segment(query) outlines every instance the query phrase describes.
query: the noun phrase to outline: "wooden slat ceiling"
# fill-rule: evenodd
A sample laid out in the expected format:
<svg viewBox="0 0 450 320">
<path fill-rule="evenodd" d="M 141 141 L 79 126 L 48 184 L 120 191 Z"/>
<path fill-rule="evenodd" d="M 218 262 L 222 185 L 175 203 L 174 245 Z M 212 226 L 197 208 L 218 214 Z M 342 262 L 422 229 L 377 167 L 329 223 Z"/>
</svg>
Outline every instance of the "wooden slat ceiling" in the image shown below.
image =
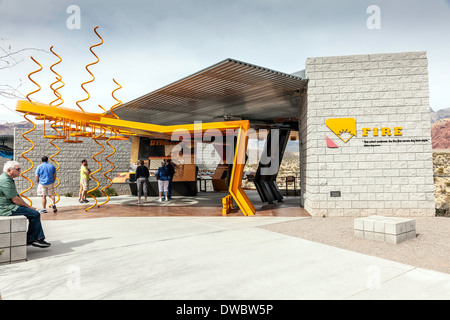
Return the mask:
<svg viewBox="0 0 450 320">
<path fill-rule="evenodd" d="M 272 121 L 276 118 L 298 118 L 298 104 L 301 98 L 299 93 L 306 88 L 307 80 L 296 76 L 283 73 L 231 59 L 227 59 L 212 66 L 118 107 L 114 111 L 122 120 L 126 120 L 163 125 L 176 125 L 198 121 L 207 122 L 220 121 L 223 116 L 236 117 L 253 121 Z"/>
</svg>

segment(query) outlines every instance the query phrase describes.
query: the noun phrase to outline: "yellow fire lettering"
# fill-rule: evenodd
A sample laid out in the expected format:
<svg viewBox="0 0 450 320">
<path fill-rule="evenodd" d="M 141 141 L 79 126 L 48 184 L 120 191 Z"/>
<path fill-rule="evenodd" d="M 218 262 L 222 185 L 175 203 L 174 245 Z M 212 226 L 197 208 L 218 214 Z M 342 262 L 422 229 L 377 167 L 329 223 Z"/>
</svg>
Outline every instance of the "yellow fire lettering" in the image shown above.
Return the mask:
<svg viewBox="0 0 450 320">
<path fill-rule="evenodd" d="M 385 135 L 391 136 L 391 132 L 390 128 L 384 127 L 380 129 L 382 130 L 382 136 L 387 136 Z"/>
<path fill-rule="evenodd" d="M 401 136 L 403 135 L 402 131 L 402 127 L 394 127 L 394 135 L 397 136 Z"/>
<path fill-rule="evenodd" d="M 368 132 L 371 131 L 371 128 L 362 128 L 363 133 L 362 135 L 363 137 L 367 137 L 368 136 Z"/>
</svg>

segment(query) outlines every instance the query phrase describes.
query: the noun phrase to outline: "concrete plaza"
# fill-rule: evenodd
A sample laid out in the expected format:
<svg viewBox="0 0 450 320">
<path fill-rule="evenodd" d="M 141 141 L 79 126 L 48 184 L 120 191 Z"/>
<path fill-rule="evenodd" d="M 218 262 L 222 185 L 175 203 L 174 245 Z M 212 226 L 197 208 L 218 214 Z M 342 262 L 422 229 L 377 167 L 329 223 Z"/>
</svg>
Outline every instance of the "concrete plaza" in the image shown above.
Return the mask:
<svg viewBox="0 0 450 320">
<path fill-rule="evenodd" d="M 42 220 L 47 239 L 53 245 L 48 249 L 28 247 L 28 262 L 0 266 L 0 292 L 3 300 L 28 299 L 102 299 L 237 300 L 362 299 L 450 299 L 450 274 L 441 273 L 337 248 L 269 231 L 258 227 L 270 224 L 309 218 L 301 217 L 263 216 L 246 217 L 242 216 L 215 217 L 182 216 L 174 217 L 111 217 L 87 219 L 55 220 Z M 74 199 L 62 199 L 59 208 L 62 216 L 65 206 L 73 205 Z M 114 199 L 115 203 L 130 201 L 130 197 L 125 196 Z"/>
</svg>

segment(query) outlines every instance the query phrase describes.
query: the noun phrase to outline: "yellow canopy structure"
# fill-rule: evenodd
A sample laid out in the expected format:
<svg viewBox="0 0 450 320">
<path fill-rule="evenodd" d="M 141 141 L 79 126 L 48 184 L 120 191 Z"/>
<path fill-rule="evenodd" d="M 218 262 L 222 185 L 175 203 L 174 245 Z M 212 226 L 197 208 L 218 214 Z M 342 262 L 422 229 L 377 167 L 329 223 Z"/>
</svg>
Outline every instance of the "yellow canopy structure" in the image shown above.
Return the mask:
<svg viewBox="0 0 450 320">
<path fill-rule="evenodd" d="M 233 130 L 237 133 L 237 137 L 232 170 L 229 187 L 228 191 L 244 215 L 254 215 L 255 208 L 245 193 L 241 186 L 242 180 L 248 141 L 248 136 L 247 132 L 250 128 L 250 124 L 248 120 L 215 122 L 208 123 L 165 126 L 117 119 L 108 114 L 82 112 L 77 110 L 60 107 L 55 108 L 49 105 L 27 101 L 18 101 L 16 111 L 37 117 L 38 119 L 56 121 L 60 124 L 58 133 L 64 132 L 68 133 L 67 138 L 71 137 L 83 137 L 96 136 L 93 132 L 96 128 L 107 132 L 108 131 L 124 135 L 144 135 L 163 134 L 168 136 L 178 131 L 189 132 L 190 134 L 203 133 L 208 130 L 216 129 L 222 132 L 226 132 L 226 130 Z"/>
</svg>

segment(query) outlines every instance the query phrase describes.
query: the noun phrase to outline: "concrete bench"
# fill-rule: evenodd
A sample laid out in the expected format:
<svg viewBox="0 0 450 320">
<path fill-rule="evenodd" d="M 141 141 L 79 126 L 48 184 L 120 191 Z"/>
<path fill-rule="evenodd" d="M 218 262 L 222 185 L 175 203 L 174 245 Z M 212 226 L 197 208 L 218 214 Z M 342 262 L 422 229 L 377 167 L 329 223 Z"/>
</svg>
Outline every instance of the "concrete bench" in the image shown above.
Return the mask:
<svg viewBox="0 0 450 320">
<path fill-rule="evenodd" d="M 393 217 L 374 216 L 360 218 L 354 219 L 354 235 L 358 238 L 370 239 L 393 244 L 397 244 L 416 237 L 416 225 L 414 219 Z"/>
<path fill-rule="evenodd" d="M 26 238 L 27 230 L 27 218 L 24 216 L 0 216 L 0 265 L 13 263 L 27 260 L 27 249 L 26 245 L 27 237 Z"/>
</svg>

